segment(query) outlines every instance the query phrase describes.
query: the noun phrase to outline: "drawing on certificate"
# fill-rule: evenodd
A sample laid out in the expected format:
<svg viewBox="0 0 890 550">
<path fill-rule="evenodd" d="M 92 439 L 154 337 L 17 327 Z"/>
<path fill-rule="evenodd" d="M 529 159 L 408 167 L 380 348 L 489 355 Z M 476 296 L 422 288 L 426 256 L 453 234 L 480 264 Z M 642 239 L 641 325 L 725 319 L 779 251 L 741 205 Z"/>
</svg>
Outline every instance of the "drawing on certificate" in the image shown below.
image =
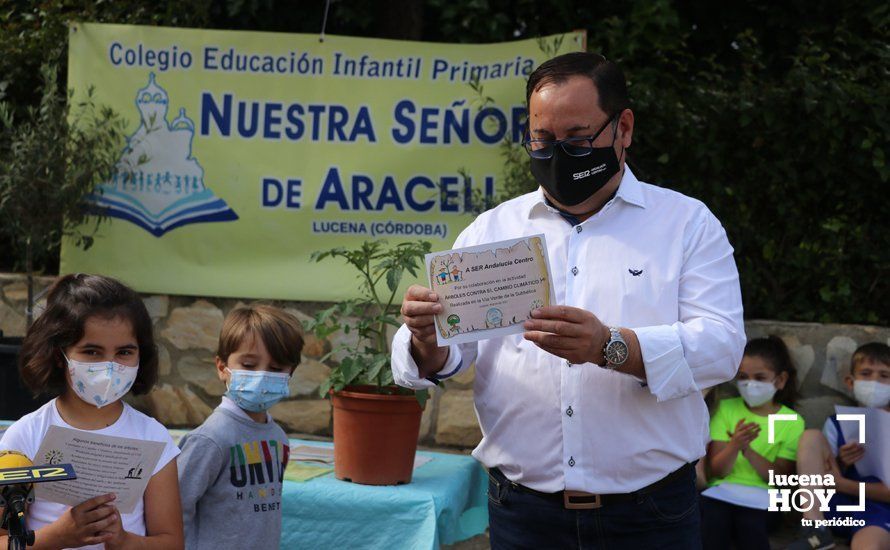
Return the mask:
<svg viewBox="0 0 890 550">
<path fill-rule="evenodd" d="M 439 295 L 443 311 L 435 317 L 437 341 L 440 346 L 469 342 L 524 332 L 523 324 L 535 309 L 551 305 L 553 295 L 546 244 L 543 234 L 465 248 L 427 254 L 425 262 L 430 289 Z"/>
</svg>

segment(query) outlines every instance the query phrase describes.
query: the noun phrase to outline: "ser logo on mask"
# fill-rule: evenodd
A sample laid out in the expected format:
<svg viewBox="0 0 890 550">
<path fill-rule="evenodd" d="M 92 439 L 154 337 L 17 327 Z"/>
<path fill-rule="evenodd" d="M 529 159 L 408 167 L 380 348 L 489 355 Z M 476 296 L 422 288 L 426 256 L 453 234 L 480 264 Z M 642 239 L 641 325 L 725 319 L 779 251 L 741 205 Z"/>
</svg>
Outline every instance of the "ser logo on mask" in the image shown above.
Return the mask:
<svg viewBox="0 0 890 550">
<path fill-rule="evenodd" d="M 604 163 L 596 167 L 573 174 L 573 179 L 577 181 L 578 180 L 597 174 L 606 170 L 606 164 Z"/>
</svg>

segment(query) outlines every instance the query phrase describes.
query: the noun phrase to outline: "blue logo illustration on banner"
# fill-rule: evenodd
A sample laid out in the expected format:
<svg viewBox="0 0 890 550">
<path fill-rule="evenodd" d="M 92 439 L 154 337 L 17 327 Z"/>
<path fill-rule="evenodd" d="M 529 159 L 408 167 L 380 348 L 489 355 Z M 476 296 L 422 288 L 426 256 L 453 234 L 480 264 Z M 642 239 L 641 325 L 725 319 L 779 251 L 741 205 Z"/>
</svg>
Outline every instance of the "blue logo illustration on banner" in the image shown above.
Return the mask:
<svg viewBox="0 0 890 550">
<path fill-rule="evenodd" d="M 237 220 L 238 216 L 223 200 L 215 196 L 203 181 L 204 171 L 192 154 L 192 141 L 194 137 L 194 123 L 185 114 L 185 109 L 180 109 L 178 117 L 168 124 L 167 117 L 169 99 L 166 91 L 156 83 L 154 73 L 150 73 L 148 84 L 137 92 L 136 103 L 141 119 L 141 125 L 128 141 L 116 168 L 116 172 L 111 181 L 101 184 L 98 192 L 90 195 L 88 200 L 105 215 L 130 221 L 158 237 L 169 231 L 186 224 Z"/>
</svg>

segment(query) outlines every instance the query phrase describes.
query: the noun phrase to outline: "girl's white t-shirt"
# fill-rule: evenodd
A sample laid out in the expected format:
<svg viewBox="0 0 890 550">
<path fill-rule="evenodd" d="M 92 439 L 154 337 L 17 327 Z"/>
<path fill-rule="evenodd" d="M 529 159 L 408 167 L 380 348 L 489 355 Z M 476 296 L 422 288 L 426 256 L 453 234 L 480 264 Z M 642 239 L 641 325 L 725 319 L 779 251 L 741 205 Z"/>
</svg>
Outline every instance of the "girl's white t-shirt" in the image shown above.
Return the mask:
<svg viewBox="0 0 890 550">
<path fill-rule="evenodd" d="M 50 426 L 55 425 L 72 429 L 77 429 L 64 422 L 56 407 L 56 399 L 53 399 L 34 412 L 24 416 L 7 429 L 0 440 L 0 450 L 16 450 L 25 454 L 36 464 L 42 463 L 35 456 Z M 116 422 L 105 428 L 90 432 L 110 436 L 122 437 L 166 443 L 165 448 L 152 475 L 156 474 L 181 452 L 165 427 L 154 419 L 123 403 L 123 412 Z M 70 507 L 66 505 L 37 499 L 28 509 L 28 528 L 35 531 L 55 521 Z M 140 500 L 132 513 L 121 514 L 123 527 L 127 532 L 145 536 L 144 505 Z M 80 548 L 101 550 L 105 545 L 92 545 Z"/>
</svg>

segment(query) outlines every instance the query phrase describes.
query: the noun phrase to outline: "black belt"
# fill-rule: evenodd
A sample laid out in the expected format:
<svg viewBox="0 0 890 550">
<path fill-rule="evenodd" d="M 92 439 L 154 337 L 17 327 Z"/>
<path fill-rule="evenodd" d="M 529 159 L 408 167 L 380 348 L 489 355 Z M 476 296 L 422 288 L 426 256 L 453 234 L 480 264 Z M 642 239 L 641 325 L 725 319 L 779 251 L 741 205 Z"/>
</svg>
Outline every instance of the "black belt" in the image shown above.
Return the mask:
<svg viewBox="0 0 890 550">
<path fill-rule="evenodd" d="M 511 481 L 496 467 L 489 469 L 497 478 L 501 478 L 510 484 L 511 488 L 518 491 L 554 501 L 561 502 L 566 509 L 596 509 L 608 504 L 612 504 L 636 500 L 639 496 L 651 492 L 692 475 L 694 467 L 692 463 L 688 463 L 659 480 L 638 490 L 628 493 L 595 494 L 578 491 L 566 490 L 553 493 L 546 493 L 532 489 Z"/>
</svg>

